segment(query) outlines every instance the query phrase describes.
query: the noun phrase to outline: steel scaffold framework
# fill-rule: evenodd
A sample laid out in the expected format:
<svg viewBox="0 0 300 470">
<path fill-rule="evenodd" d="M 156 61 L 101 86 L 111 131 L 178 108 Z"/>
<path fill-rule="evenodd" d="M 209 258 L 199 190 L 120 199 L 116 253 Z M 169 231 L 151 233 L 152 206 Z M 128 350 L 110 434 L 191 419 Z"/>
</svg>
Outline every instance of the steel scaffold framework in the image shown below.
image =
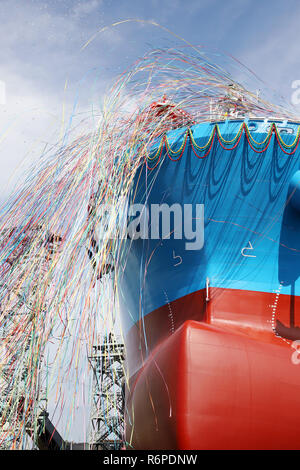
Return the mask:
<svg viewBox="0 0 300 470">
<path fill-rule="evenodd" d="M 118 336 L 111 333 L 104 337 L 103 341 L 99 340 L 99 344 L 93 346 L 93 353 L 89 358 L 91 364 L 93 369 L 93 381 L 91 411 L 91 419 L 90 448 L 97 450 L 109 450 L 114 449 L 119 450 L 124 447 L 124 345 Z"/>
<path fill-rule="evenodd" d="M 43 242 L 39 241 L 32 251 L 31 247 L 34 243 L 38 231 L 42 230 L 42 226 L 27 230 L 20 249 L 7 261 L 7 273 L 14 276 L 16 280 L 14 287 L 0 304 L 0 313 L 3 319 L 0 329 L 0 449 L 22 448 L 34 446 L 32 440 L 28 440 L 27 435 L 36 440 L 38 434 L 42 431 L 44 420 L 45 406 L 40 374 L 41 356 L 37 366 L 36 381 L 34 385 L 35 393 L 32 406 L 38 405 L 40 411 L 34 423 L 30 418 L 22 425 L 16 416 L 23 416 L 25 406 L 30 408 L 27 395 L 28 384 L 31 379 L 28 376 L 28 361 L 32 352 L 35 339 L 31 333 L 31 325 L 36 319 L 35 300 L 41 277 L 48 270 L 53 254 L 57 252 L 60 242 L 60 237 L 50 233 Z M 24 282 L 26 275 L 26 261 L 33 255 L 37 269 L 28 291 L 28 284 Z M 0 244 L 6 243 L 7 239 L 18 230 L 14 227 L 11 229 L 7 229 L 0 234 Z M 19 334 L 18 339 L 23 346 L 21 350 L 14 350 L 14 334 Z M 40 307 L 39 314 L 43 314 L 48 306 L 44 303 Z M 1 287 L 5 290 L 5 285 L 0 280 Z M 19 429 L 25 425 L 25 429 Z"/>
</svg>

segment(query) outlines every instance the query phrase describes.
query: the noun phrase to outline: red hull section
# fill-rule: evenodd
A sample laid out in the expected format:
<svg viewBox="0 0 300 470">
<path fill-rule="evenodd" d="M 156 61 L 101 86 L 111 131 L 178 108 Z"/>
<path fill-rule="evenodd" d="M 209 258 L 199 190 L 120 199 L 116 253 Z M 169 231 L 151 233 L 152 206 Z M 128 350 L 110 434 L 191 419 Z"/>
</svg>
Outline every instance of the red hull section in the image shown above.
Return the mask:
<svg viewBox="0 0 300 470">
<path fill-rule="evenodd" d="M 139 370 L 132 378 L 129 397 L 127 401 L 127 440 L 130 448 L 139 449 L 287 449 L 300 448 L 300 439 L 298 435 L 300 410 L 300 367 L 292 363 L 291 339 L 297 339 L 299 330 L 294 324 L 297 320 L 295 312 L 300 310 L 300 298 L 281 295 L 219 289 L 211 289 L 209 303 L 205 302 L 204 292 L 200 292 L 187 296 L 169 305 L 173 316 L 173 331 L 161 319 L 159 328 L 159 319 L 165 318 L 165 306 L 144 318 L 146 334 L 158 330 L 155 343 L 146 345 L 151 354 L 142 343 Z M 141 337 L 138 326 L 131 334 L 132 346 Z M 183 320 L 190 317 L 191 304 L 193 308 L 193 320 Z M 280 329 L 281 337 L 276 336 L 274 328 Z M 131 368 L 136 370 L 138 364 L 130 363 Z"/>
</svg>

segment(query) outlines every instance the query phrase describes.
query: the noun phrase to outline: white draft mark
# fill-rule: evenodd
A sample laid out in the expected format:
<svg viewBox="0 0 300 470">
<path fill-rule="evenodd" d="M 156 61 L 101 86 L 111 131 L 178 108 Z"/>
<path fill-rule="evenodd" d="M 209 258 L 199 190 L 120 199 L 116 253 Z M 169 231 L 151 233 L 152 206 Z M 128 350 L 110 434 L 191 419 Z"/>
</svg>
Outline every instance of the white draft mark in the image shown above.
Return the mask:
<svg viewBox="0 0 300 470">
<path fill-rule="evenodd" d="M 253 250 L 253 247 L 250 241 L 248 242 L 249 246 L 245 247 L 242 248 L 241 253 L 244 257 L 250 257 L 255 258 L 256 256 L 257 255 L 245 254 L 246 249 L 247 250 Z"/>
<path fill-rule="evenodd" d="M 175 255 L 175 251 L 173 249 L 173 257 L 174 261 L 176 259 L 180 259 L 178 260 L 180 261 L 175 264 L 174 265 L 174 266 L 178 266 L 178 265 L 182 264 L 182 257 L 178 255 Z"/>
</svg>

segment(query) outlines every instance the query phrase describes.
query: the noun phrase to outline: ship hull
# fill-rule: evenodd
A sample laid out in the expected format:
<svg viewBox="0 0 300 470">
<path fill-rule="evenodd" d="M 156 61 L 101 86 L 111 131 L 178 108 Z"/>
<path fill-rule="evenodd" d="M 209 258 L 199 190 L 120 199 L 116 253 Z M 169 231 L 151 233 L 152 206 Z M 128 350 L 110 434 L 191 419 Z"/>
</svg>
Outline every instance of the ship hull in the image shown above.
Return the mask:
<svg viewBox="0 0 300 470">
<path fill-rule="evenodd" d="M 300 220 L 297 196 L 299 192 L 297 174 L 299 163 L 295 137 L 298 126 L 285 123 L 277 125 L 292 128 L 294 135 L 285 139 L 285 147 L 275 132 L 269 132 L 271 123 L 256 121 L 256 142 L 268 142 L 264 148 L 238 133 L 242 123 L 232 122 L 223 123 L 223 139 L 211 139 L 214 127 L 208 124 L 196 126 L 193 132 L 194 142 L 204 149 L 195 158 L 193 142 L 184 144 L 184 131 L 172 133 L 173 149 L 184 149 L 180 158 L 166 149 L 157 164 L 146 162 L 136 176 L 133 201 L 142 204 L 204 204 L 204 242 L 196 249 L 187 249 L 186 240 L 169 237 L 154 239 L 149 236 L 125 242 L 124 257 L 125 262 L 120 275 L 120 300 L 126 343 L 128 382 L 126 402 L 126 437 L 128 449 L 273 449 L 300 448 L 297 431 L 300 421 L 300 367 L 296 350 L 300 334 L 300 285 L 299 281 L 300 251 Z"/>
</svg>

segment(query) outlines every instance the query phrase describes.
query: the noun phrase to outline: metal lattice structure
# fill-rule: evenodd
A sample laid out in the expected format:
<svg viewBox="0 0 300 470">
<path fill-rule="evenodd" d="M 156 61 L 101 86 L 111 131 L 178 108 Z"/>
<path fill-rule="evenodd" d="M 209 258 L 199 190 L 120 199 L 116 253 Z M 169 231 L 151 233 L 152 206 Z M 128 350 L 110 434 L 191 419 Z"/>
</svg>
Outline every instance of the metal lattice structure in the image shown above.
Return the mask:
<svg viewBox="0 0 300 470">
<path fill-rule="evenodd" d="M 124 445 L 124 345 L 119 338 L 110 333 L 100 340 L 98 345 L 93 346 L 93 355 L 89 358 L 93 369 L 93 382 L 91 412 L 90 448 L 97 450 L 109 450 L 113 449 L 120 450 Z"/>
<path fill-rule="evenodd" d="M 25 407 L 30 410 L 30 405 L 27 392 L 29 380 L 28 375 L 28 362 L 33 346 L 34 339 L 31 334 L 32 323 L 36 318 L 37 313 L 36 306 L 36 294 L 39 288 L 42 276 L 48 271 L 52 256 L 58 249 L 61 240 L 59 236 L 51 234 L 41 237 L 42 226 L 34 229 L 26 230 L 18 249 L 14 251 L 1 267 L 2 268 L 0 286 L 3 292 L 6 288 L 5 281 L 9 275 L 14 277 L 13 288 L 10 287 L 4 301 L 1 299 L 0 308 L 1 320 L 0 333 L 0 449 L 20 448 L 26 446 L 26 434 L 33 437 L 39 427 L 38 417 L 34 423 L 30 418 L 33 414 L 29 412 L 29 418 L 25 425 L 25 429 L 20 429 L 20 418 L 24 412 Z M 37 369 L 34 387 L 35 393 L 31 407 L 39 405 L 41 413 L 44 407 L 40 379 L 40 360 Z M 34 260 L 35 270 L 28 290 L 28 282 L 26 282 L 28 257 Z M 1 246 L 17 232 L 16 228 L 4 230 L 0 235 L 0 242 Z M 43 315 L 48 305 L 44 303 L 39 305 L 39 314 Z M 14 347 L 14 342 L 16 335 L 22 348 L 17 351 Z"/>
</svg>

